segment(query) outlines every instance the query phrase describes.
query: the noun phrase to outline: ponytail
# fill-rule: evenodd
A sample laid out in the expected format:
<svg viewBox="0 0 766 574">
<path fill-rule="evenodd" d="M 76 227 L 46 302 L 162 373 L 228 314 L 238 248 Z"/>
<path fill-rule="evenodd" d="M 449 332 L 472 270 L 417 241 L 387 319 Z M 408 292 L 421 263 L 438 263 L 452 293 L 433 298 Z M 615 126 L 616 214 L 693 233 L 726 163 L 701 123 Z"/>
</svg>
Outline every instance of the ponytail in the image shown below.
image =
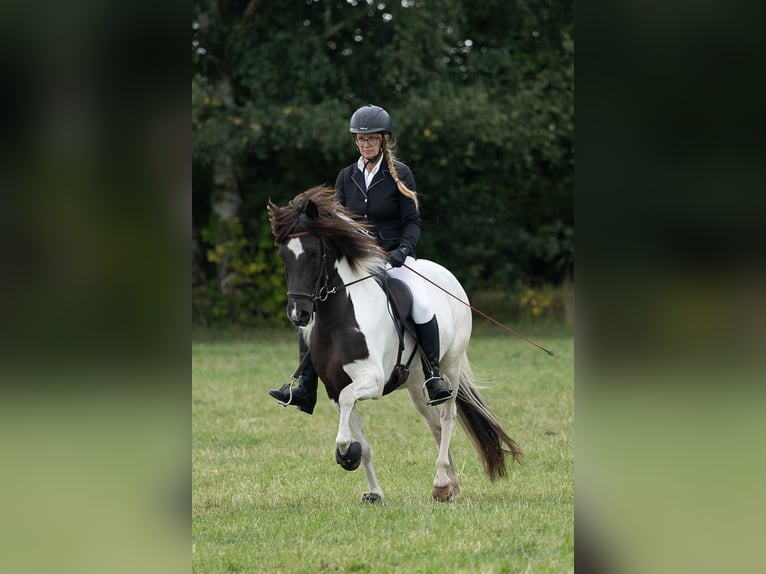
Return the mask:
<svg viewBox="0 0 766 574">
<path fill-rule="evenodd" d="M 393 153 L 394 144 L 389 135 L 385 134 L 383 137 L 383 147 L 386 160 L 389 171 L 395 182 L 400 192 L 414 201 L 417 210 L 419 210 L 419 203 L 416 192 L 409 189 L 399 177 L 394 164 L 395 160 Z"/>
</svg>

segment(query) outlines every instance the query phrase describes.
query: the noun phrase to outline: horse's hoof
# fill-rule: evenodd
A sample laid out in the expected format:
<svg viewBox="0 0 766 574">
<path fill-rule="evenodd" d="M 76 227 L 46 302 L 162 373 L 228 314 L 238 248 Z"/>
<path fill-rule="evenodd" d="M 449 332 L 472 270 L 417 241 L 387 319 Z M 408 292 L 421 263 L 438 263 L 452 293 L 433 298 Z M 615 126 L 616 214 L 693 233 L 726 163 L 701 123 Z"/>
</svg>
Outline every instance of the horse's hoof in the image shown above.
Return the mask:
<svg viewBox="0 0 766 574">
<path fill-rule="evenodd" d="M 352 442 L 349 446 L 347 453 L 342 455 L 337 447 L 335 452 L 336 462 L 342 466 L 345 470 L 352 471 L 357 469 L 360 465 L 362 450 L 360 442 Z"/>
<path fill-rule="evenodd" d="M 372 504 L 377 503 L 381 501 L 381 499 L 380 495 L 370 492 L 372 493 L 367 493 L 362 496 L 362 502 L 364 503 L 368 503 Z"/>
<path fill-rule="evenodd" d="M 452 497 L 454 493 L 452 485 L 448 483 L 448 485 L 441 487 L 434 487 L 432 493 L 433 498 L 438 502 L 444 502 L 449 501 Z"/>
</svg>

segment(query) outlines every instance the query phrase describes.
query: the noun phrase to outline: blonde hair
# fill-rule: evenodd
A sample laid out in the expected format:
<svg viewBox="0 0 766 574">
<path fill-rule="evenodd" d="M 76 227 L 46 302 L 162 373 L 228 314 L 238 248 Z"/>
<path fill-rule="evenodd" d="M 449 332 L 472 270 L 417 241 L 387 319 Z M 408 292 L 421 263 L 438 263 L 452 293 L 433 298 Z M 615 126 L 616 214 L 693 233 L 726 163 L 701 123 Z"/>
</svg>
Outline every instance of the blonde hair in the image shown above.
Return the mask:
<svg viewBox="0 0 766 574">
<path fill-rule="evenodd" d="M 383 134 L 382 147 L 385 155 L 388 168 L 391 175 L 396 183 L 400 193 L 413 200 L 418 211 L 419 211 L 419 201 L 416 192 L 408 188 L 403 181 L 400 180 L 394 164 L 396 159 L 393 153 L 395 146 L 395 142 L 390 134 Z"/>
</svg>

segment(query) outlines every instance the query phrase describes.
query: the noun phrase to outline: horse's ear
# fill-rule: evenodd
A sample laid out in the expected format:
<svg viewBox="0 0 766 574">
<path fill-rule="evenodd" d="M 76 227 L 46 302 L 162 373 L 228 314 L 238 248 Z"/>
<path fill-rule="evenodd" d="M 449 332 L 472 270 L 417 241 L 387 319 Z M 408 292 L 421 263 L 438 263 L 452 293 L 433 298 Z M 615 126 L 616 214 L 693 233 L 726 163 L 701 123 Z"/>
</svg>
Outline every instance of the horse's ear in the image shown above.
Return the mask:
<svg viewBox="0 0 766 574">
<path fill-rule="evenodd" d="M 316 220 L 319 215 L 319 210 L 315 202 L 311 200 L 309 200 L 306 205 L 304 212 L 309 219 Z"/>
</svg>

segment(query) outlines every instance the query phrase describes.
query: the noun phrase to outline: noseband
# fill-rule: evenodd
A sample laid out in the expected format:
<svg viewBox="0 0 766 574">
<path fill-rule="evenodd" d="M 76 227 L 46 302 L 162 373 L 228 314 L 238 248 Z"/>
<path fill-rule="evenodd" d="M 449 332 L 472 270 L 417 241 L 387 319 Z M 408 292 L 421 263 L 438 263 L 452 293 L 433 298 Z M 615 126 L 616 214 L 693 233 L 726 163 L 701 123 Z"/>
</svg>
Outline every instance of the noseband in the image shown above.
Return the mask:
<svg viewBox="0 0 766 574">
<path fill-rule="evenodd" d="M 332 294 L 336 293 L 337 288 L 328 289 L 329 277 L 327 269 L 327 256 L 325 243 L 323 239 L 320 239 L 321 249 L 321 265 L 313 293 L 309 293 L 298 291 L 287 291 L 287 296 L 298 299 L 303 299 L 312 301 L 312 306 L 315 306 L 317 301 L 324 302 Z M 288 235 L 288 238 L 296 238 L 311 235 L 305 231 Z"/>
</svg>

